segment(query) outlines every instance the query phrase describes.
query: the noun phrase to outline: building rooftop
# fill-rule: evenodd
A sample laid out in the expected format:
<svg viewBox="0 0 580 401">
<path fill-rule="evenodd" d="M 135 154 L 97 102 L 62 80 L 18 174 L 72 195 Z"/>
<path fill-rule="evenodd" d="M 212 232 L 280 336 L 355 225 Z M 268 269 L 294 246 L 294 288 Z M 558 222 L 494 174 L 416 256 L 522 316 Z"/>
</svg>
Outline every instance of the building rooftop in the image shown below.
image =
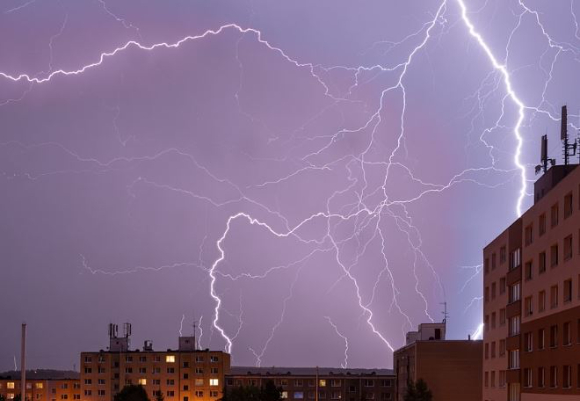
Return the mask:
<svg viewBox="0 0 580 401">
<path fill-rule="evenodd" d="M 380 369 L 356 368 L 350 369 L 327 367 L 254 367 L 232 366 L 229 374 L 230 376 L 253 375 L 280 375 L 303 376 L 315 376 L 318 370 L 319 375 L 324 376 L 345 375 L 343 376 L 372 375 L 383 376 L 394 375 L 394 371 L 391 369 Z"/>
</svg>

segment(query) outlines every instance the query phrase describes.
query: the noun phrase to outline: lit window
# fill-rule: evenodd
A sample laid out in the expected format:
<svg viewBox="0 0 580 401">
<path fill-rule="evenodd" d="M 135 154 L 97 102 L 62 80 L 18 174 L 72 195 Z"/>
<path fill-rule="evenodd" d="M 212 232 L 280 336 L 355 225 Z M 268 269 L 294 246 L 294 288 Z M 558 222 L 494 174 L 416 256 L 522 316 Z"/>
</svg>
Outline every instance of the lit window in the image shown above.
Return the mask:
<svg viewBox="0 0 580 401">
<path fill-rule="evenodd" d="M 167 355 L 166 358 L 166 362 L 169 363 L 175 363 L 175 356 L 173 355 Z"/>
<path fill-rule="evenodd" d="M 145 386 L 147 383 L 145 378 L 140 378 L 138 381 L 139 385 Z"/>
<path fill-rule="evenodd" d="M 326 387 L 326 380 L 324 379 L 320 379 L 319 382 L 319 387 Z"/>
<path fill-rule="evenodd" d="M 8 382 L 7 384 L 7 388 L 10 389 L 14 389 L 15 387 L 15 383 L 13 382 Z"/>
<path fill-rule="evenodd" d="M 296 399 L 303 399 L 304 397 L 304 393 L 302 392 L 294 392 L 294 394 L 293 398 Z"/>
<path fill-rule="evenodd" d="M 13 393 L 9 393 L 7 397 L 9 399 L 14 399 L 15 397 L 15 395 Z"/>
<path fill-rule="evenodd" d="M 288 392 L 286 391 L 282 391 L 281 398 L 283 399 L 287 399 L 288 397 Z"/>
<path fill-rule="evenodd" d="M 211 378 L 210 381 L 210 386 L 218 386 L 219 384 L 219 380 L 216 378 Z"/>
<path fill-rule="evenodd" d="M 37 389 L 43 389 L 43 383 L 35 383 L 36 390 Z"/>
</svg>

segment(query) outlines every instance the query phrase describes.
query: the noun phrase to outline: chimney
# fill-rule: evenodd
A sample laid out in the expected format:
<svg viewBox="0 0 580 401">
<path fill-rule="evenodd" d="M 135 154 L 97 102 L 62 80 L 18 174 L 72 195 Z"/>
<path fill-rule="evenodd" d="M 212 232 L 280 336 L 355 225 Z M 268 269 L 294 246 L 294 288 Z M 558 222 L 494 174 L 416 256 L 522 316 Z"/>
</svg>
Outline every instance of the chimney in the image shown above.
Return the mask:
<svg viewBox="0 0 580 401">
<path fill-rule="evenodd" d="M 21 346 L 21 400 L 26 401 L 26 323 L 22 323 Z"/>
</svg>

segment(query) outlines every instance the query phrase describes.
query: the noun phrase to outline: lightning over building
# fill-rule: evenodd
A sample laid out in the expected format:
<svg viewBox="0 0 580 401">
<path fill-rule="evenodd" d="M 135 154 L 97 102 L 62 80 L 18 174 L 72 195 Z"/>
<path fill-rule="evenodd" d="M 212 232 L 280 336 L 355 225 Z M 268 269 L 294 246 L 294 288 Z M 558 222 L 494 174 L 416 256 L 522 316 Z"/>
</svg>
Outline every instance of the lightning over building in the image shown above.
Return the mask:
<svg viewBox="0 0 580 401">
<path fill-rule="evenodd" d="M 0 264 L 7 266 L 7 289 L 0 302 L 15 296 L 18 281 L 27 278 L 34 303 L 62 309 L 69 318 L 81 313 L 103 323 L 147 312 L 151 318 L 131 318 L 135 327 L 179 326 L 180 336 L 191 304 L 200 312 L 198 347 L 205 330 L 204 346 L 231 352 L 235 363 L 260 366 L 297 364 L 389 367 L 393 350 L 405 343 L 405 333 L 423 322 L 439 321 L 441 301 L 449 304 L 448 337 L 482 336 L 481 246 L 531 203 L 530 183 L 539 138 L 561 117 L 554 105 L 568 101 L 571 128 L 577 128 L 580 97 L 569 83 L 578 80 L 578 3 L 533 5 L 524 0 L 451 0 L 367 4 L 333 3 L 333 10 L 305 1 L 277 4 L 249 0 L 221 6 L 196 2 L 181 4 L 95 1 L 84 4 L 68 0 L 42 2 L 13 0 L 0 7 L 0 122 L 0 209 L 4 212 Z M 21 304 L 17 312 L 35 321 L 35 309 Z M 0 351 L 0 364 L 11 365 L 12 354 Z M 331 328 L 336 341 L 323 340 Z"/>
</svg>

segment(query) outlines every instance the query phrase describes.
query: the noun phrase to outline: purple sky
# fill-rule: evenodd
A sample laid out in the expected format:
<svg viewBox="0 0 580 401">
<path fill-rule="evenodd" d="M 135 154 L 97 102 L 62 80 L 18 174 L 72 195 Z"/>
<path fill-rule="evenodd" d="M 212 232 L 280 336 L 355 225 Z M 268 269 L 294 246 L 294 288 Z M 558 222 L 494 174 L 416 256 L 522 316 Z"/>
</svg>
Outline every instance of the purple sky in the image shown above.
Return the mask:
<svg viewBox="0 0 580 401">
<path fill-rule="evenodd" d="M 234 364 L 391 367 L 391 348 L 402 346 L 405 332 L 426 321 L 442 319 L 442 302 L 447 301 L 449 314 L 448 337 L 464 338 L 481 324 L 481 248 L 515 219 L 522 185 L 520 163 L 530 186 L 539 157 L 539 136 L 549 132 L 551 157 L 559 157 L 558 122 L 560 105 L 566 101 L 575 127 L 580 106 L 580 33 L 574 15 L 580 15 L 580 1 L 501 0 L 330 1 L 143 1 L 7 0 L 0 5 L 0 261 L 0 370 L 13 369 L 22 320 L 29 324 L 29 367 L 73 368 L 80 352 L 107 347 L 107 323 L 132 321 L 135 347 L 148 338 L 158 350 L 176 346 L 178 333 L 191 334 L 193 319 L 200 321 L 201 346 L 219 349 L 231 346 Z M 522 136 L 522 155 L 516 163 L 517 130 Z M 526 194 L 520 206 L 529 207 L 531 198 Z"/>
</svg>

